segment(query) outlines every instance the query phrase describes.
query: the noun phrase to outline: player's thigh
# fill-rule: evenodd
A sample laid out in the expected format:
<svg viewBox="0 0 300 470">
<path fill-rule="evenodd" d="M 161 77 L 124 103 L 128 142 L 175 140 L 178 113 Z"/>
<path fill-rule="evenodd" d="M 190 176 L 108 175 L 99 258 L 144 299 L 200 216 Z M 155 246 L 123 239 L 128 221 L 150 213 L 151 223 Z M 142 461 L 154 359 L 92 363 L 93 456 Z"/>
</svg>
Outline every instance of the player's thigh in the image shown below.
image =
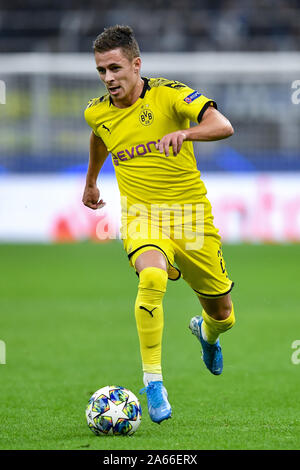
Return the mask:
<svg viewBox="0 0 300 470">
<path fill-rule="evenodd" d="M 177 267 L 174 266 L 174 250 L 173 245 L 170 239 L 134 238 L 127 237 L 127 238 L 123 240 L 124 247 L 127 253 L 130 264 L 135 270 L 137 274 L 146 267 L 156 267 L 168 271 L 168 279 L 175 280 L 179 279 L 181 274 Z"/>
<path fill-rule="evenodd" d="M 148 267 L 156 267 L 162 269 L 166 271 L 168 270 L 168 266 L 167 261 L 164 255 L 160 251 L 156 250 L 150 250 L 152 249 L 145 251 L 138 256 L 137 257 L 135 261 L 135 268 L 138 273 L 139 273 L 144 269 Z"/>
<path fill-rule="evenodd" d="M 226 301 L 224 298 L 231 290 L 233 283 L 229 278 L 226 267 L 222 251 L 220 237 L 217 233 L 211 232 L 205 236 L 203 245 L 200 249 L 194 250 L 187 250 L 184 245 L 178 243 L 176 247 L 175 260 L 181 272 L 184 279 L 192 288 L 200 298 L 211 299 L 212 303 L 215 299 L 215 305 L 223 305 Z M 223 299 L 217 300 L 223 296 Z"/>
</svg>

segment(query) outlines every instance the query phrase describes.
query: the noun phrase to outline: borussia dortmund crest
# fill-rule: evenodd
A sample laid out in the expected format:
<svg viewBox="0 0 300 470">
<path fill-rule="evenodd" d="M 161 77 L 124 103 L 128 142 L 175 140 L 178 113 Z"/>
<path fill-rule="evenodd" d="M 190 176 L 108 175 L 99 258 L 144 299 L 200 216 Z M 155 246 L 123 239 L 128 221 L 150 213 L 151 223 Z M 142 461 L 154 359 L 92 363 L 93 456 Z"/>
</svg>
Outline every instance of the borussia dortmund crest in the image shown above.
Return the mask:
<svg viewBox="0 0 300 470">
<path fill-rule="evenodd" d="M 142 125 L 148 126 L 152 124 L 154 117 L 153 113 L 149 107 L 149 105 L 144 105 L 146 106 L 143 106 L 141 111 L 139 115 L 139 119 Z"/>
</svg>

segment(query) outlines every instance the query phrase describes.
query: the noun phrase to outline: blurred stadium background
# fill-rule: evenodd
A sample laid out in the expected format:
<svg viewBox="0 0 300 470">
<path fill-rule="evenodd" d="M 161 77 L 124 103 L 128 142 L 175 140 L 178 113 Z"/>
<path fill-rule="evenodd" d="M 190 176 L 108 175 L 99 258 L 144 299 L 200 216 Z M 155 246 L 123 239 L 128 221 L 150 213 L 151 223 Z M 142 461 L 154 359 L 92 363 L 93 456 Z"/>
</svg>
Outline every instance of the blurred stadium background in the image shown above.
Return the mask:
<svg viewBox="0 0 300 470">
<path fill-rule="evenodd" d="M 100 0 L 74 1 L 67 0 L 37 1 L 2 0 L 0 11 L 0 197 L 0 241 L 59 241 L 112 238 L 118 229 L 119 199 L 110 158 L 106 162 L 100 182 L 101 195 L 107 201 L 106 212 L 95 214 L 82 206 L 81 197 L 88 158 L 89 129 L 84 121 L 83 112 L 88 100 L 104 92 L 95 69 L 92 53 L 92 41 L 104 27 L 117 23 L 131 25 L 134 29 L 141 48 L 143 63 L 142 73 L 147 76 L 162 76 L 183 81 L 217 101 L 219 109 L 229 118 L 235 129 L 235 135 L 227 141 L 195 144 L 196 158 L 213 205 L 216 222 L 225 242 L 254 241 L 300 241 L 300 189 L 299 180 L 300 160 L 300 3 L 296 0 L 207 0 L 199 2 L 194 0 L 155 0 L 150 4 L 142 0 L 129 2 Z"/>
</svg>

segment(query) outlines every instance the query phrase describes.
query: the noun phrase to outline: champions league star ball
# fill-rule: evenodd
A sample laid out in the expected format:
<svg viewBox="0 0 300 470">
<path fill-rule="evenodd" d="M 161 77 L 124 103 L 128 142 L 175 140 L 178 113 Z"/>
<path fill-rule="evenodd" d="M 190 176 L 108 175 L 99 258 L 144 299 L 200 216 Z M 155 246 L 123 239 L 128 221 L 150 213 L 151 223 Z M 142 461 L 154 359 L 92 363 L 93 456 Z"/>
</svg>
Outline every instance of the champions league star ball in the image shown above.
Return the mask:
<svg viewBox="0 0 300 470">
<path fill-rule="evenodd" d="M 134 433 L 140 425 L 142 412 L 140 403 L 136 396 L 129 390 L 123 387 L 117 386 L 106 386 L 96 391 L 89 400 L 86 410 L 86 415 L 88 426 L 95 434 L 100 436 L 109 435 L 130 435 Z"/>
</svg>

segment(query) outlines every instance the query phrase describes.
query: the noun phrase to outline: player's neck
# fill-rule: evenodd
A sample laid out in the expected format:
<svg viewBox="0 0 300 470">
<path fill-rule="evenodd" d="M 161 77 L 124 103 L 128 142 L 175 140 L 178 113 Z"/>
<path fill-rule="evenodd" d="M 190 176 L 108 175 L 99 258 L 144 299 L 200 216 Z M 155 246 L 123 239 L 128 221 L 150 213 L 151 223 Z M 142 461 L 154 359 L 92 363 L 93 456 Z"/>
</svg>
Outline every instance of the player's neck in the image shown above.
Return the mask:
<svg viewBox="0 0 300 470">
<path fill-rule="evenodd" d="M 140 76 L 139 78 L 136 85 L 130 93 L 122 99 L 120 100 L 113 98 L 113 103 L 116 107 L 123 108 L 129 107 L 131 106 L 138 100 L 142 93 L 144 86 L 144 81 Z"/>
</svg>

